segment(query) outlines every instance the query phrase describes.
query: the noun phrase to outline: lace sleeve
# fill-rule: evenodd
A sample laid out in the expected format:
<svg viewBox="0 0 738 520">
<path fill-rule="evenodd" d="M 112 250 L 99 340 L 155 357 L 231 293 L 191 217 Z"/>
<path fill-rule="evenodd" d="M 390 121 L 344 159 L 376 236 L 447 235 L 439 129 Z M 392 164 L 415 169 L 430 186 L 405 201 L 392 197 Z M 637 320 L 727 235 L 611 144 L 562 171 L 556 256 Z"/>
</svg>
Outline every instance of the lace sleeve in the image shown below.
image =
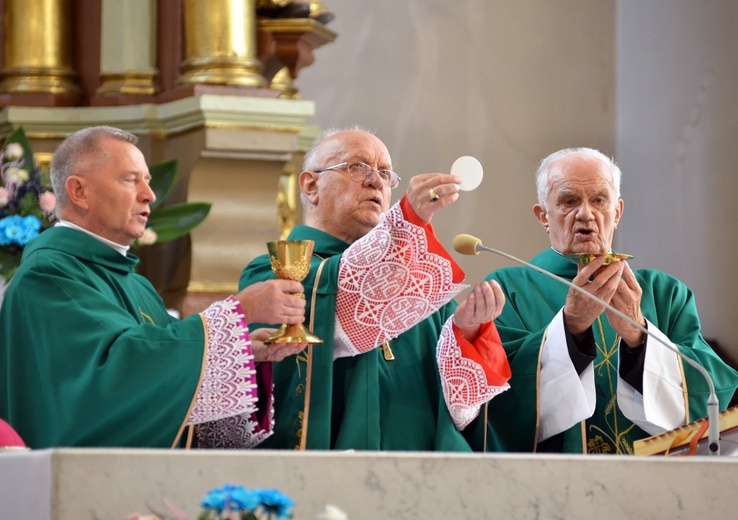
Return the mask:
<svg viewBox="0 0 738 520">
<path fill-rule="evenodd" d="M 202 313 L 206 334 L 207 351 L 202 379 L 187 423 L 196 424 L 244 413 L 251 413 L 256 409 L 257 397 L 257 387 L 255 366 L 246 321 L 239 303 L 233 297 L 213 304 Z"/>
<path fill-rule="evenodd" d="M 382 216 L 380 223 L 368 234 L 350 246 L 342 256 L 339 268 L 336 313 L 336 334 L 354 355 L 370 351 L 386 341 L 396 337 L 436 311 L 467 286 L 453 282 L 452 262 L 447 258 L 429 251 L 427 239 L 423 228 L 409 222 L 404 218 L 400 205 L 396 204 Z"/>
<path fill-rule="evenodd" d="M 482 405 L 500 393 L 510 388 L 507 382 L 498 386 L 489 384 L 487 375 L 483 367 L 478 363 L 464 356 L 460 346 L 453 331 L 452 318 L 449 318 L 444 325 L 439 338 L 437 349 L 437 359 L 443 392 L 447 407 L 456 427 L 461 431 L 476 418 Z"/>
</svg>

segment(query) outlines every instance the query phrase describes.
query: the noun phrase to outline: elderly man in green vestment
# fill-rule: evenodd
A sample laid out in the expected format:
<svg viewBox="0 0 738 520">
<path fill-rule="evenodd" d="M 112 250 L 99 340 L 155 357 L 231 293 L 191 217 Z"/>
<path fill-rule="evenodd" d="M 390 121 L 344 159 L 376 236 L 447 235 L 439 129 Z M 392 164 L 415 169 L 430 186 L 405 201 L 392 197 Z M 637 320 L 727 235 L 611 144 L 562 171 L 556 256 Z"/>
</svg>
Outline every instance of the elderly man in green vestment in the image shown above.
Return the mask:
<svg viewBox="0 0 738 520">
<path fill-rule="evenodd" d="M 495 447 L 499 450 L 631 454 L 636 440 L 667 431 L 705 416 L 709 388 L 701 374 L 661 343 L 595 301 L 528 267 L 507 267 L 491 273 L 489 279 L 499 281 L 508 303 L 496 321 L 512 368 L 511 390 L 489 405 Z M 538 202 L 533 209 L 536 217 L 549 236 L 551 247 L 532 259 L 533 264 L 566 279 L 604 301 L 662 340 L 674 344 L 680 353 L 700 363 L 712 377 L 722 410 L 728 405 L 738 385 L 738 373 L 722 361 L 703 339 L 693 293 L 681 282 L 665 273 L 651 269 L 632 270 L 626 260 L 612 262 L 601 254 L 585 266 L 578 255 L 584 253 L 610 253 L 614 232 L 623 214 L 624 203 L 620 196 L 621 171 L 613 161 L 593 148 L 562 149 L 543 160 L 536 174 Z"/>
<path fill-rule="evenodd" d="M 224 436 L 235 436 L 242 447 L 251 447 L 271 434 L 273 410 L 271 404 L 271 363 L 254 364 L 300 352 L 306 345 L 284 345 L 278 350 L 264 348 L 261 341 L 270 335 L 267 329 L 248 333 L 249 322 L 301 323 L 304 319 L 305 302 L 295 295 L 303 285 L 284 280 L 255 285 L 180 321 L 171 317 L 150 282 L 133 271 L 139 260 L 128 251 L 131 243 L 143 234 L 155 195 L 149 186 L 150 174 L 133 134 L 109 127 L 91 127 L 72 134 L 60 146 L 52 159 L 51 176 L 57 203 L 58 224 L 40 235 L 26 247 L 22 262 L 8 287 L 0 314 L 0 416 L 8 421 L 32 448 L 86 446 L 167 447 L 187 444 L 195 438 L 199 446 L 216 447 L 237 442 Z M 227 418 L 230 429 L 217 428 Z"/>
<path fill-rule="evenodd" d="M 458 307 L 452 298 L 462 290 L 463 273 L 435 237 L 430 219 L 437 211 L 458 200 L 460 177 L 441 173 L 414 175 L 403 198 L 390 208 L 391 189 L 397 186 L 400 178 L 392 171 L 390 154 L 384 144 L 372 133 L 356 129 L 326 132 L 308 152 L 299 178 L 306 224 L 295 227 L 288 239 L 315 241 L 309 276 L 304 280 L 310 327 L 325 343 L 308 346 L 308 351 L 275 364 L 275 435 L 260 446 L 268 448 L 467 451 L 482 449 L 486 432 L 485 403 L 508 388 L 509 367 L 492 319 L 499 314 L 504 302 L 497 283 L 478 283 Z M 245 269 L 240 282 L 242 288 L 273 277 L 268 256 L 256 258 Z"/>
</svg>

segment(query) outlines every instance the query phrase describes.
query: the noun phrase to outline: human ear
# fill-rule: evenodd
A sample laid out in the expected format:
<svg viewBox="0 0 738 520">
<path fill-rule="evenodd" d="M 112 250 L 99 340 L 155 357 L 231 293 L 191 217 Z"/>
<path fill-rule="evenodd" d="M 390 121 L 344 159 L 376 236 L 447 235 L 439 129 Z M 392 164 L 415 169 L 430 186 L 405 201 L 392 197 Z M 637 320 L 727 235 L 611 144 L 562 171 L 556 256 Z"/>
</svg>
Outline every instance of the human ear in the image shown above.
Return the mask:
<svg viewBox="0 0 738 520">
<path fill-rule="evenodd" d="M 548 219 L 547 212 L 543 206 L 539 204 L 535 204 L 533 207 L 533 212 L 537 219 L 548 233 L 549 223 Z"/>
<path fill-rule="evenodd" d="M 302 171 L 299 177 L 299 182 L 300 188 L 305 197 L 311 204 L 316 205 L 318 201 L 318 187 L 317 183 L 318 179 L 318 174 L 310 171 Z"/>
<path fill-rule="evenodd" d="M 618 203 L 616 208 L 615 217 L 615 223 L 616 229 L 619 222 L 619 221 L 622 217 L 623 212 L 624 208 L 624 203 L 623 199 L 618 199 Z"/>
<path fill-rule="evenodd" d="M 70 203 L 85 210 L 89 209 L 87 186 L 84 178 L 74 175 L 70 175 L 65 182 L 65 189 Z"/>
</svg>

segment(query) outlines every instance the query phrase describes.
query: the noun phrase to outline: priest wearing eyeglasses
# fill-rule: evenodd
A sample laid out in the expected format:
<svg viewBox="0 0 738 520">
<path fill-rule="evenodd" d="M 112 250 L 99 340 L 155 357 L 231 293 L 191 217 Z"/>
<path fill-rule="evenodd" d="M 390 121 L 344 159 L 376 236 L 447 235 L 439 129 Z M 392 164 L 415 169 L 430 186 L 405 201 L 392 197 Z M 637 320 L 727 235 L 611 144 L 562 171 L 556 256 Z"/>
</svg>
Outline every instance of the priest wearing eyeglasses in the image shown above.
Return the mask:
<svg viewBox="0 0 738 520">
<path fill-rule="evenodd" d="M 307 321 L 324 342 L 274 365 L 276 434 L 262 446 L 266 448 L 469 451 L 482 449 L 486 426 L 483 412 L 485 403 L 508 388 L 509 367 L 492 319 L 500 314 L 504 300 L 497 283 L 477 283 L 459 305 L 452 299 L 467 287 L 461 284 L 465 274 L 436 239 L 430 220 L 436 212 L 457 201 L 461 178 L 439 172 L 413 176 L 402 199 L 390 207 L 391 190 L 400 184 L 387 148 L 374 134 L 358 129 L 326 131 L 308 152 L 299 178 L 305 225 L 295 227 L 288 239 L 315 241 L 309 276 L 303 281 L 307 303 Z M 241 288 L 273 277 L 268 255 L 256 259 L 245 268 L 240 281 Z"/>
</svg>

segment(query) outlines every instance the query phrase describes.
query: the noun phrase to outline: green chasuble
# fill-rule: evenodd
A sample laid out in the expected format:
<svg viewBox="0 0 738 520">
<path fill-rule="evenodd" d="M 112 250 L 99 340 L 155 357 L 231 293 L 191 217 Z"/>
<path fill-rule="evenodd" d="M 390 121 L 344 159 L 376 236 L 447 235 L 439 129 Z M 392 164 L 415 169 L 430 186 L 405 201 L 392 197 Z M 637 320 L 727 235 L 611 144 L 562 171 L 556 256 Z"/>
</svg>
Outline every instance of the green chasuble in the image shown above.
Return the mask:
<svg viewBox="0 0 738 520">
<path fill-rule="evenodd" d="M 30 447 L 85 446 L 171 447 L 194 399 L 202 369 L 205 341 L 202 319 L 198 314 L 178 321 L 167 314 L 164 303 L 147 280 L 133 271 L 139 259 L 132 255 L 125 256 L 83 232 L 65 227 L 55 227 L 44 232 L 27 246 L 20 266 L 8 287 L 0 316 L 0 415 L 14 427 Z"/>
<path fill-rule="evenodd" d="M 288 238 L 292 240 L 314 240 L 315 244 L 310 273 L 303 282 L 308 307 L 305 326 L 309 325 L 310 312 L 314 312 L 314 332 L 325 342 L 313 346 L 312 371 L 306 445 L 307 449 L 411 450 L 472 451 L 472 444 L 481 448 L 481 435 L 476 430 L 482 421 L 474 421 L 462 433 L 457 430 L 445 404 L 435 355 L 437 340 L 444 323 L 452 314 L 456 304 L 452 301 L 420 323 L 388 343 L 395 360 L 385 360 L 386 349 L 378 348 L 358 356 L 333 359 L 333 345 L 339 261 L 342 253 L 350 244 L 321 231 L 307 226 L 296 226 Z M 299 447 L 304 415 L 307 369 L 307 351 L 274 364 L 274 383 L 275 425 L 274 434 L 258 447 L 292 449 Z M 273 278 L 268 255 L 257 258 L 244 269 L 239 285 L 241 289 L 258 281 Z M 322 259 L 326 259 L 317 286 L 315 309 L 311 309 L 317 271 Z"/>
<path fill-rule="evenodd" d="M 488 278 L 500 282 L 506 297 L 506 304 L 496 323 L 512 369 L 511 389 L 492 400 L 489 406 L 492 442 L 497 450 L 528 452 L 536 450 L 536 428 L 538 417 L 538 378 L 540 370 L 539 355 L 547 326 L 564 305 L 569 287 L 531 269 L 523 267 L 508 267 L 492 272 Z M 699 318 L 692 292 L 680 281 L 660 271 L 643 269 L 634 271 L 643 292 L 641 307 L 644 317 L 668 337 L 682 353 L 700 363 L 713 378 L 721 410 L 726 408 L 738 385 L 738 373 L 723 362 L 709 346 L 701 335 Z M 619 340 L 603 313 L 592 325 L 597 350 L 594 364 L 597 405 L 593 416 L 563 433 L 563 452 L 618 453 L 633 454 L 633 441 L 650 436 L 624 417 L 617 404 L 617 379 Z M 703 377 L 687 363 L 683 362 L 684 386 L 688 396 L 687 422 L 707 416 L 706 405 L 709 389 Z M 570 281 L 577 274 L 577 265 L 549 248 L 534 258 L 531 263 Z M 654 341 L 648 345 L 648 349 L 662 347 Z"/>
</svg>

